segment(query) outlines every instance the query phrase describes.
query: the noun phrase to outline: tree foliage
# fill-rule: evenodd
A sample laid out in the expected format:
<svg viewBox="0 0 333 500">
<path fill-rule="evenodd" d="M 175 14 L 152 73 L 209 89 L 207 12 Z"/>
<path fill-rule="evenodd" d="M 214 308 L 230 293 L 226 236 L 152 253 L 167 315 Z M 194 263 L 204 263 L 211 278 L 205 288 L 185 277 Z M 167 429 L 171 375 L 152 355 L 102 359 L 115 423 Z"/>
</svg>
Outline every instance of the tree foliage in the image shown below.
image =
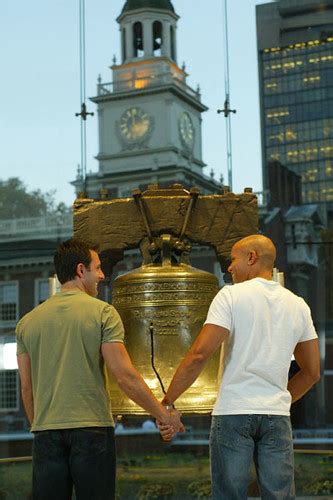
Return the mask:
<svg viewBox="0 0 333 500">
<path fill-rule="evenodd" d="M 0 219 L 6 219 L 23 218 L 36 217 L 66 212 L 69 208 L 63 203 L 56 204 L 54 190 L 44 193 L 40 189 L 29 191 L 23 181 L 16 177 L 12 177 L 7 180 L 0 180 Z"/>
</svg>

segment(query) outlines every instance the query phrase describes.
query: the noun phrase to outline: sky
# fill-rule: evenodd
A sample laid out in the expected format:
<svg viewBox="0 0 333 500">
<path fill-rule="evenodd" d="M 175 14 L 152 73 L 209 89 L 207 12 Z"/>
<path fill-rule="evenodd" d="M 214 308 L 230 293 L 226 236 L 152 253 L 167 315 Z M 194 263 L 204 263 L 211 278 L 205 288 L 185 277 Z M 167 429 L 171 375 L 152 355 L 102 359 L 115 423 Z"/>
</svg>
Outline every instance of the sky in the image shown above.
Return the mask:
<svg viewBox="0 0 333 500">
<path fill-rule="evenodd" d="M 79 26 L 79 0 L 34 0 L 30 2 L 23 0 L 2 0 L 0 24 L 1 69 L 0 88 L 0 180 L 15 176 L 23 180 L 29 190 L 55 191 L 56 201 L 71 205 L 75 198 L 74 187 L 69 183 L 75 179 L 80 158 L 80 119 L 74 116 L 80 109 Z M 223 114 L 217 114 L 217 109 L 223 107 L 225 96 L 224 71 L 224 0 L 172 0 L 179 17 L 177 38 L 178 60 L 179 67 L 185 62 L 188 75 L 187 83 L 194 89 L 200 84 L 203 103 L 210 108 L 203 116 L 202 129 L 203 159 L 207 166 L 203 171 L 207 176 L 213 168 L 217 181 L 222 173 L 227 180 L 227 163 L 225 121 Z M 268 0 L 228 0 L 229 63 L 230 73 L 230 106 L 238 111 L 232 117 L 233 192 L 242 192 L 245 187 L 251 187 L 256 191 L 262 190 L 258 76 L 256 44 L 255 6 Z M 116 20 L 126 0 L 85 0 L 86 38 L 86 97 L 95 97 L 98 74 L 104 83 L 112 80 L 110 68 L 114 54 L 120 62 L 120 36 Z M 95 111 L 95 116 L 87 118 L 87 171 L 97 172 L 98 164 L 94 157 L 98 154 L 98 131 L 95 104 L 87 100 L 88 111 Z"/>
</svg>

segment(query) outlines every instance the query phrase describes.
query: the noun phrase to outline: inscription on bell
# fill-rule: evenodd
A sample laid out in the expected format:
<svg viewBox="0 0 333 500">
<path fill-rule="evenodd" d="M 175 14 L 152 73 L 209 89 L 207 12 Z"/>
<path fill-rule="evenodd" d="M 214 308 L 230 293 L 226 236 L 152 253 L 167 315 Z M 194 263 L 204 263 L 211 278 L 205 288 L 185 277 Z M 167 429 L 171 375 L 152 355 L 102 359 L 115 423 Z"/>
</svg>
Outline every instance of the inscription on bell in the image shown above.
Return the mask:
<svg viewBox="0 0 333 500">
<path fill-rule="evenodd" d="M 216 293 L 217 289 L 216 283 L 210 283 L 200 282 L 196 283 L 190 282 L 185 282 L 173 283 L 169 282 L 161 283 L 152 282 L 144 284 L 130 283 L 125 287 L 123 286 L 115 287 L 113 294 L 113 303 L 117 309 L 126 305 L 126 307 L 146 307 L 150 301 L 156 306 L 160 303 L 165 304 L 168 302 L 180 304 L 189 304 L 193 303 L 204 304 L 209 304 Z"/>
<path fill-rule="evenodd" d="M 180 335 L 189 327 L 190 312 L 186 310 L 182 311 L 174 309 L 161 310 L 147 309 L 137 309 L 130 312 L 132 313 L 133 321 L 141 320 L 148 335 L 149 333 L 149 325 L 153 324 L 155 335 Z"/>
<path fill-rule="evenodd" d="M 211 292 L 216 289 L 216 284 L 208 283 L 201 283 L 182 281 L 175 283 L 168 281 L 163 283 L 151 282 L 143 284 L 131 283 L 131 293 L 149 292 L 168 291 L 181 291 L 192 292 L 198 291 L 202 293 Z M 127 286 L 118 286 L 114 291 L 115 295 L 129 294 L 128 284 Z"/>
<path fill-rule="evenodd" d="M 186 310 L 180 312 L 179 310 L 175 309 L 169 309 L 165 310 L 151 311 L 151 315 L 152 313 L 156 319 L 163 318 L 178 318 L 180 317 L 185 320 L 190 317 L 190 312 Z M 140 319 L 147 319 L 147 315 L 149 314 L 149 310 L 146 310 L 139 309 L 132 311 L 133 318 Z"/>
</svg>

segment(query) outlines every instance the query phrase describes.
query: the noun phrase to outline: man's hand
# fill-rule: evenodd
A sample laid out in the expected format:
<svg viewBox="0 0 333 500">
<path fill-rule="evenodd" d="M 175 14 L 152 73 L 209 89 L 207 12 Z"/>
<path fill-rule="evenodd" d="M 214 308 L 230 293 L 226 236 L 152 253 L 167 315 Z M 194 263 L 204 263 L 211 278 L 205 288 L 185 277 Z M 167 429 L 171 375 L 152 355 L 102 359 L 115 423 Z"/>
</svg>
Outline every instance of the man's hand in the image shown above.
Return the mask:
<svg viewBox="0 0 333 500">
<path fill-rule="evenodd" d="M 315 339 L 307 341 L 301 342 L 296 345 L 294 352 L 295 359 L 300 369 L 288 382 L 288 389 L 291 394 L 293 403 L 299 400 L 320 378 L 320 359 L 318 339 Z"/>
<path fill-rule="evenodd" d="M 176 433 L 172 427 L 167 425 L 163 425 L 158 422 L 157 421 L 158 428 L 160 432 L 161 438 L 162 436 L 163 441 L 171 441 L 173 437 L 174 437 Z"/>
<path fill-rule="evenodd" d="M 157 424 L 162 438 L 165 441 L 170 441 L 174 436 L 178 432 L 184 432 L 185 430 L 184 426 L 180 420 L 181 413 L 172 407 L 172 408 L 165 407 L 168 411 L 168 415 L 167 420 L 157 420 Z"/>
</svg>

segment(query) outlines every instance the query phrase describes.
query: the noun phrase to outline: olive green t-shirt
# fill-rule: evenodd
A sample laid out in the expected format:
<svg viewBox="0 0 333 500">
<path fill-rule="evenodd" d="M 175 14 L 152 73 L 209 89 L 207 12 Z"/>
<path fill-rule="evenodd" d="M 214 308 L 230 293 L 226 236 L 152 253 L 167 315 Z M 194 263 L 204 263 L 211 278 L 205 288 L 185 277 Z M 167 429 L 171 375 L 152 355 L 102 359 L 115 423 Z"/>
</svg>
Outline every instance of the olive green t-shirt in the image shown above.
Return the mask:
<svg viewBox="0 0 333 500">
<path fill-rule="evenodd" d="M 54 295 L 22 318 L 17 325 L 16 331 L 17 345 L 17 354 L 28 353 L 31 361 L 32 382 L 34 405 L 34 418 L 31 431 L 99 426 L 114 426 L 110 400 L 106 388 L 106 378 L 104 362 L 101 353 L 101 344 L 107 342 L 123 342 L 124 332 L 122 321 L 114 307 L 81 291 L 73 290 Z"/>
</svg>

